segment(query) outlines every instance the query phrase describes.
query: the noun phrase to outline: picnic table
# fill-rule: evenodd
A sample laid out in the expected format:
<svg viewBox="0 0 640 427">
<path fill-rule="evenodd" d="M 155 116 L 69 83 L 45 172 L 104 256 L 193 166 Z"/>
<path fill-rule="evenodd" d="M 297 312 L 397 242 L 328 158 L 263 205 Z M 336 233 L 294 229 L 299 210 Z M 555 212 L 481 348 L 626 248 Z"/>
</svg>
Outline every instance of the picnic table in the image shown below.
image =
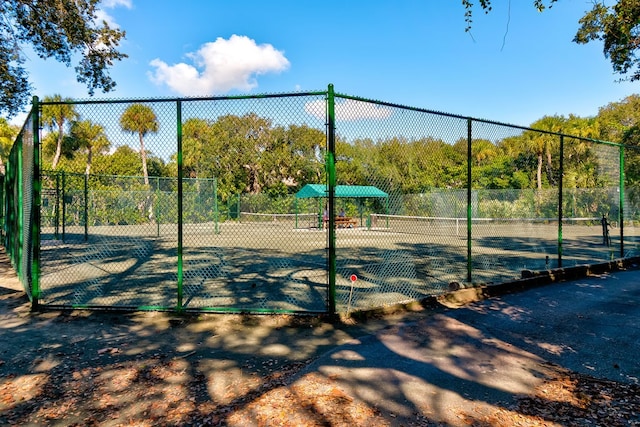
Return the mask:
<svg viewBox="0 0 640 427">
<path fill-rule="evenodd" d="M 345 217 L 347 216 L 342 217 L 338 216 L 340 217 L 335 217 L 334 221 L 336 229 L 337 228 L 352 228 L 356 227 L 357 223 L 356 219 L 349 217 Z"/>
</svg>

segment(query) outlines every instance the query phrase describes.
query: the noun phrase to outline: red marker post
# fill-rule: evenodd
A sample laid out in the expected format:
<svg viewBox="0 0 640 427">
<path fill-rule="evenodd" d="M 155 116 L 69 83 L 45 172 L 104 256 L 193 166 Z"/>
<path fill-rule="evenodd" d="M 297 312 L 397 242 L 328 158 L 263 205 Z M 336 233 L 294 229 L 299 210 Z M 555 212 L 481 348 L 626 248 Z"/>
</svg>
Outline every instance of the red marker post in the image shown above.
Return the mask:
<svg viewBox="0 0 640 427">
<path fill-rule="evenodd" d="M 351 286 L 347 308 L 347 315 L 351 314 L 350 313 L 352 300 L 353 292 L 353 287 L 358 278 L 356 274 L 351 274 L 349 278 L 351 283 Z"/>
</svg>

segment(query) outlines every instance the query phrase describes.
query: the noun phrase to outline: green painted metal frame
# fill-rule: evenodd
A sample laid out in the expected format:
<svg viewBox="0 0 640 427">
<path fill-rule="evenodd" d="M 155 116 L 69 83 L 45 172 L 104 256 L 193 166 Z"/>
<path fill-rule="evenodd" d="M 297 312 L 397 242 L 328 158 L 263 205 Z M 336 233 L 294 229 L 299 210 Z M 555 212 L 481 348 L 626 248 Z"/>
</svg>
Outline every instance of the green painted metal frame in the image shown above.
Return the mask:
<svg viewBox="0 0 640 427">
<path fill-rule="evenodd" d="M 295 95 L 326 95 L 326 130 L 327 146 L 325 162 L 328 195 L 329 225 L 327 232 L 328 293 L 327 312 L 336 314 L 336 234 L 334 224 L 336 200 L 336 129 L 335 104 L 336 97 L 373 102 L 383 105 L 466 119 L 467 124 L 467 281 L 472 282 L 472 191 L 471 187 L 473 122 L 506 125 L 501 123 L 442 113 L 349 96 L 336 94 L 333 85 L 329 84 L 326 92 L 308 92 Z M 33 186 L 31 195 L 30 230 L 24 230 L 25 218 L 20 214 L 13 219 L 18 236 L 11 242 L 7 239 L 5 245 L 24 285 L 28 286 L 33 308 L 38 308 L 40 300 L 40 237 L 42 193 L 42 179 L 40 171 L 40 141 L 39 137 L 41 104 L 38 97 L 33 97 L 30 115 L 33 138 Z M 177 302 L 174 310 L 184 312 L 183 265 L 182 205 L 183 199 L 182 106 L 183 99 L 165 100 L 176 103 L 176 129 L 178 181 Z M 23 162 L 24 138 L 19 136 L 12 155 L 15 163 L 7 166 L 7 178 L 14 177 L 12 184 L 17 200 L 10 201 L 5 178 L 3 193 L 5 198 L 4 219 L 13 214 L 10 206 L 24 214 L 25 202 L 22 198 L 24 192 L 22 175 L 26 172 Z M 620 257 L 624 256 L 625 145 L 610 142 L 581 138 L 590 142 L 617 147 L 619 151 L 619 197 Z M 562 267 L 563 215 L 563 184 L 560 178 L 558 201 L 558 266 Z M 220 97 L 203 98 L 200 100 L 274 98 L 285 95 L 275 95 Z M 94 103 L 110 104 L 130 102 L 130 100 L 90 101 L 68 102 L 73 104 Z M 557 136 L 560 140 L 560 152 L 564 154 L 564 134 L 535 130 L 544 133 Z M 87 182 L 85 178 L 85 237 L 88 223 L 87 202 Z M 29 254 L 23 253 L 23 238 L 28 238 Z M 564 170 L 564 160 L 561 154 L 559 171 L 562 178 Z M 65 177 L 62 174 L 62 197 L 64 201 Z M 147 306 L 137 308 L 155 310 L 164 308 Z M 255 312 L 273 313 L 277 311 L 264 309 Z M 225 309 L 221 311 L 232 313 L 243 310 Z M 27 267 L 23 269 L 25 256 L 29 257 Z M 60 177 L 56 176 L 56 187 L 60 185 Z M 505 125 L 514 128 L 530 130 L 524 127 Z M 289 313 L 289 310 L 277 310 L 278 313 Z M 63 219 L 62 224 L 63 241 L 65 232 Z M 218 218 L 216 204 L 216 232 Z"/>
<path fill-rule="evenodd" d="M 328 229 L 328 268 L 329 272 L 328 277 L 328 309 L 329 313 L 336 313 L 336 245 L 335 216 L 335 191 L 336 181 L 335 158 L 335 96 L 333 84 L 329 84 L 327 95 L 327 154 L 326 158 L 328 201 L 329 220 Z"/>
</svg>

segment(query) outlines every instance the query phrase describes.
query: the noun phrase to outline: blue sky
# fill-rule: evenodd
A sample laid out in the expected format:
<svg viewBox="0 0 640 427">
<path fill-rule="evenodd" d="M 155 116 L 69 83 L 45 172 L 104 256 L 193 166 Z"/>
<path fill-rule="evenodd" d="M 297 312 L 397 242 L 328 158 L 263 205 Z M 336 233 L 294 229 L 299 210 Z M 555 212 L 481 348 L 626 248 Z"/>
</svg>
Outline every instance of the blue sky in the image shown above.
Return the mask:
<svg viewBox="0 0 640 427">
<path fill-rule="evenodd" d="M 560 0 L 550 9 L 540 13 L 533 7 L 533 0 L 494 0 L 493 11 L 487 15 L 476 9 L 471 34 L 465 32 L 464 9 L 459 0 L 372 0 L 280 1 L 184 0 L 180 2 L 149 0 L 103 0 L 101 16 L 128 33 L 120 49 L 130 57 L 112 67 L 110 75 L 117 81 L 117 89 L 106 94 L 96 92 L 96 99 L 150 98 L 273 93 L 324 90 L 332 82 L 339 93 L 526 126 L 545 115 L 552 114 L 590 116 L 597 114 L 598 108 L 640 91 L 640 83 L 617 83 L 609 61 L 603 56 L 601 44 L 578 45 L 572 42 L 580 18 L 591 4 L 586 0 Z M 68 68 L 52 60 L 42 61 L 29 54 L 28 66 L 35 95 L 42 97 L 55 94 L 76 99 L 88 99 L 87 88 L 76 82 L 73 67 Z"/>
</svg>

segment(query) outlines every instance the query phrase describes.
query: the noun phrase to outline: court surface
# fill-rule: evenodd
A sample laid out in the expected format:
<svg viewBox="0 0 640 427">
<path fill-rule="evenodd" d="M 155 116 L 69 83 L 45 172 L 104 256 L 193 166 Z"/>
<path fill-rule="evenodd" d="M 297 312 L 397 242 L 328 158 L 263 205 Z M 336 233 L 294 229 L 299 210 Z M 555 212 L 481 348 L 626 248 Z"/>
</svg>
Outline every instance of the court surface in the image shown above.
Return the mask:
<svg viewBox="0 0 640 427">
<path fill-rule="evenodd" d="M 56 237 L 53 229 L 44 229 L 41 237 L 40 283 L 42 303 L 53 305 L 175 308 L 181 296 L 184 308 L 213 310 L 325 312 L 328 299 L 328 233 L 311 221 L 289 220 L 185 224 L 180 236 L 177 226 L 169 224 L 122 225 L 89 227 L 86 236 L 84 227 L 68 227 Z M 469 250 L 466 225 L 454 222 L 400 223 L 378 219 L 375 224 L 358 223 L 355 228 L 336 228 L 336 302 L 339 311 L 372 308 L 420 299 L 446 292 L 467 282 Z M 472 282 L 489 284 L 507 281 L 520 277 L 522 270 L 542 270 L 557 267 L 558 248 L 557 225 L 542 222 L 520 223 L 488 221 L 472 226 L 471 253 Z M 563 267 L 618 258 L 619 242 L 614 235 L 610 246 L 603 244 L 600 226 L 573 225 L 563 227 Z M 181 290 L 179 294 L 178 258 L 182 259 Z"/>
</svg>

